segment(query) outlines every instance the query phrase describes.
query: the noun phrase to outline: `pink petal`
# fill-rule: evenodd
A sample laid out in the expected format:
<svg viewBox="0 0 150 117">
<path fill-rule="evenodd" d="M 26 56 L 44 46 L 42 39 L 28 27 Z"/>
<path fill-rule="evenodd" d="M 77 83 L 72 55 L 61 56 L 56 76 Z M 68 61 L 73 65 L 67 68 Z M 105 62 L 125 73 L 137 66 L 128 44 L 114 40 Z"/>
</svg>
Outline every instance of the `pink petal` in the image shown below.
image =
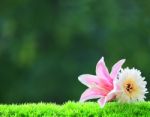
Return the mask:
<svg viewBox="0 0 150 117">
<path fill-rule="evenodd" d="M 84 75 L 82 75 L 78 77 L 79 81 L 90 88 L 98 88 L 99 90 L 103 95 L 104 96 L 106 96 L 109 91 L 113 89 L 113 87 L 112 83 L 107 82 L 105 79 L 101 79 L 103 78 L 98 79 L 97 76 L 86 74 Z"/>
<path fill-rule="evenodd" d="M 91 88 L 92 87 L 98 87 L 100 83 L 99 78 L 98 80 L 97 76 L 86 74 L 82 75 L 81 74 L 78 78 L 79 81 L 85 85 Z"/>
<path fill-rule="evenodd" d="M 110 75 L 112 79 L 115 79 L 117 77 L 118 73 L 120 70 L 125 61 L 125 59 L 121 59 L 123 60 L 118 61 L 112 68 L 111 74 Z"/>
<path fill-rule="evenodd" d="M 90 88 L 86 90 L 85 90 L 81 96 L 80 101 L 81 102 L 83 102 L 87 100 L 99 98 L 103 95 L 102 94 L 98 88 Z"/>
<path fill-rule="evenodd" d="M 109 93 L 108 94 L 105 98 L 106 98 L 106 102 L 113 100 L 116 96 L 116 94 L 115 90 L 113 90 Z"/>
<path fill-rule="evenodd" d="M 106 101 L 105 97 L 101 97 L 98 101 L 98 102 L 102 109 L 105 105 Z"/>
<path fill-rule="evenodd" d="M 107 68 L 104 61 L 104 60 L 103 56 L 99 61 L 96 66 L 96 74 L 98 77 L 105 78 L 108 82 L 112 82 L 112 79 L 111 79 Z"/>
<path fill-rule="evenodd" d="M 101 97 L 98 101 L 98 102 L 102 109 L 104 107 L 107 102 L 113 100 L 114 99 L 116 95 L 115 91 L 111 91 L 107 96 L 103 97 Z"/>
<path fill-rule="evenodd" d="M 110 101 L 116 98 L 116 94 L 120 92 L 120 88 L 116 80 L 117 80 L 116 78 L 113 82 L 113 86 L 114 86 L 113 90 L 110 91 L 105 98 L 106 98 L 106 102 L 109 101 Z"/>
<path fill-rule="evenodd" d="M 119 79 L 115 79 L 114 81 L 113 79 L 113 83 L 114 89 L 112 89 L 116 91 L 116 92 L 120 91 L 120 87 L 117 81 Z"/>
<path fill-rule="evenodd" d="M 100 83 L 99 84 L 100 89 L 102 89 L 107 92 L 107 93 L 113 89 L 113 82 L 109 82 L 105 79 L 103 78 L 99 78 Z"/>
<path fill-rule="evenodd" d="M 117 81 L 119 79 L 115 79 L 113 82 L 114 87 L 113 91 L 115 92 L 115 95 L 119 95 L 121 92 L 120 87 Z"/>
</svg>

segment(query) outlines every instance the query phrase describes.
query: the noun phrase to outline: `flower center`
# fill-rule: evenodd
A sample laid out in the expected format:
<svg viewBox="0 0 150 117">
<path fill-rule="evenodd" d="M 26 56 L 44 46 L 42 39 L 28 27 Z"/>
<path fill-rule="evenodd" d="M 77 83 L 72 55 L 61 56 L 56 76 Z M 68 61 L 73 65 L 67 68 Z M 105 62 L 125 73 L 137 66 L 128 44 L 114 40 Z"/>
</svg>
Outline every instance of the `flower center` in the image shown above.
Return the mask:
<svg viewBox="0 0 150 117">
<path fill-rule="evenodd" d="M 134 80 L 130 79 L 129 79 L 125 81 L 123 86 L 124 88 L 125 93 L 131 98 L 135 96 L 138 92 L 138 88 L 136 82 Z"/>
<path fill-rule="evenodd" d="M 133 88 L 133 84 L 128 84 L 130 83 L 126 84 L 126 92 L 127 90 L 130 94 L 132 92 Z"/>
</svg>

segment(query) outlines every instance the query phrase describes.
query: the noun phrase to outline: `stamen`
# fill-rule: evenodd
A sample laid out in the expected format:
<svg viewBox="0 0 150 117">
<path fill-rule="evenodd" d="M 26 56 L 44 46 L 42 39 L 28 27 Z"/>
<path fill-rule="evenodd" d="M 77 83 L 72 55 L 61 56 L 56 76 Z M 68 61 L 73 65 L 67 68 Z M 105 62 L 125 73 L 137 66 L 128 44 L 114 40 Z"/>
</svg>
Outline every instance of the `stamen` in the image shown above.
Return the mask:
<svg viewBox="0 0 150 117">
<path fill-rule="evenodd" d="M 126 90 L 130 93 L 131 93 L 133 88 L 133 84 L 126 84 Z"/>
</svg>

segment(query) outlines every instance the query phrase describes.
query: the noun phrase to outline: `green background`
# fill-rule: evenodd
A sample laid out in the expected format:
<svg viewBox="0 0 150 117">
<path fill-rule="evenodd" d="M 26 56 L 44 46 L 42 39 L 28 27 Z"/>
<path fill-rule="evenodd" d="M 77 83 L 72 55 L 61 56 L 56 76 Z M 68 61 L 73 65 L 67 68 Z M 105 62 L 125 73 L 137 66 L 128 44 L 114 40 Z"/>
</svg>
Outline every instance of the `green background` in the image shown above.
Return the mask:
<svg viewBox="0 0 150 117">
<path fill-rule="evenodd" d="M 150 12 L 150 1 L 132 0 L 128 1 L 124 0 L 47 0 L 1 0 L 0 3 L 0 103 L 13 103 L 36 102 L 51 102 L 62 103 L 71 100 L 78 101 L 82 92 L 87 88 L 78 81 L 78 76 L 86 73 L 95 74 L 95 68 L 96 64 L 101 57 L 104 56 L 107 65 L 110 71 L 112 65 L 119 60 L 123 58 L 127 60 L 123 67 L 129 66 L 130 68 L 134 67 L 142 71 L 142 75 L 146 77 L 146 81 L 149 83 L 147 88 L 150 89 Z M 146 99 L 150 99 L 150 95 L 148 94 Z"/>
</svg>

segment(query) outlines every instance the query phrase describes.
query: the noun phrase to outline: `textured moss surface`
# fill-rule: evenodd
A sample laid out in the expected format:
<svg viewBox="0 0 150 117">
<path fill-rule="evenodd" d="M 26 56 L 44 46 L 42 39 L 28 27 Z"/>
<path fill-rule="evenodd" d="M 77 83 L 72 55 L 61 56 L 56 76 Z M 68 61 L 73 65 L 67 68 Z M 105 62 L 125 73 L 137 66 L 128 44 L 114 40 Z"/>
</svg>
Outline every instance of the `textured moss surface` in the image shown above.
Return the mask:
<svg viewBox="0 0 150 117">
<path fill-rule="evenodd" d="M 150 102 L 145 102 L 130 104 L 120 104 L 115 102 L 107 103 L 105 107 L 102 110 L 97 103 L 90 102 L 82 103 L 72 102 L 68 102 L 62 105 L 58 105 L 50 103 L 24 104 L 15 104 L 9 105 L 1 104 L 0 107 L 0 117 L 143 117 L 149 117 L 150 115 Z"/>
</svg>

